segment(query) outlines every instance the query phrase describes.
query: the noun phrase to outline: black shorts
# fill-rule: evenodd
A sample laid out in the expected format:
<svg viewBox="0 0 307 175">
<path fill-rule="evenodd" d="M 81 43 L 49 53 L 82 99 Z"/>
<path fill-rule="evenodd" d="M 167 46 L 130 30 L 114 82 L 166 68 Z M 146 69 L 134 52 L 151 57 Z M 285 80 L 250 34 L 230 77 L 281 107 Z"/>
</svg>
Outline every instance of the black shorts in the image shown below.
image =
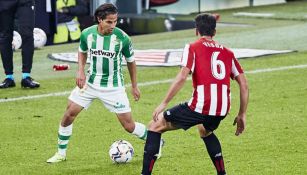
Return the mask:
<svg viewBox="0 0 307 175">
<path fill-rule="evenodd" d="M 183 103 L 167 110 L 163 113 L 164 117 L 167 122 L 171 122 L 172 124 L 178 128 L 181 128 L 185 130 L 189 129 L 189 128 L 198 124 L 203 124 L 206 130 L 211 131 L 213 131 L 219 127 L 220 121 L 224 119 L 226 117 L 224 116 L 218 116 L 204 115 L 191 110 L 189 107 L 187 103 Z"/>
</svg>

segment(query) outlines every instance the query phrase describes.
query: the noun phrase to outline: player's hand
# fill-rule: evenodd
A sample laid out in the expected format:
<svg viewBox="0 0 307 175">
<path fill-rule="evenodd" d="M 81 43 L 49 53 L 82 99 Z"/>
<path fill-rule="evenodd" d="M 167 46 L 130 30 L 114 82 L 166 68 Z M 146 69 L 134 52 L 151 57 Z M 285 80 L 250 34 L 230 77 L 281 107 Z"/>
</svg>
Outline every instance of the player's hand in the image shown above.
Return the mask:
<svg viewBox="0 0 307 175">
<path fill-rule="evenodd" d="M 245 129 L 246 121 L 246 114 L 239 114 L 234 120 L 233 125 L 237 125 L 237 129 L 236 130 L 235 135 L 238 136 L 243 133 L 244 129 Z"/>
<path fill-rule="evenodd" d="M 86 82 L 86 77 L 84 71 L 77 71 L 76 78 L 76 84 L 81 90 L 83 88 Z"/>
<path fill-rule="evenodd" d="M 132 87 L 131 92 L 133 96 L 135 101 L 138 101 L 140 98 L 140 91 L 138 87 L 136 86 L 137 87 Z"/>
<path fill-rule="evenodd" d="M 164 111 L 167 105 L 168 104 L 162 103 L 154 110 L 154 111 L 152 115 L 152 117 L 155 122 L 158 121 L 158 117 L 160 113 Z"/>
</svg>

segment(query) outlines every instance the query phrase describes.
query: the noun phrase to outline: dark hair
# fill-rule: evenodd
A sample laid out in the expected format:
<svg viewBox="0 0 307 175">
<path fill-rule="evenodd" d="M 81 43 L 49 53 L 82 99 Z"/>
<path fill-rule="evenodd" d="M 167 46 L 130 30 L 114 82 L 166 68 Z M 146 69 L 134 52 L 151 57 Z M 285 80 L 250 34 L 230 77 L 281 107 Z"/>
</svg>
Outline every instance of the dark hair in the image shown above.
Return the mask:
<svg viewBox="0 0 307 175">
<path fill-rule="evenodd" d="M 101 5 L 95 10 L 94 17 L 95 17 L 94 21 L 97 23 L 98 23 L 98 19 L 102 19 L 102 20 L 106 18 L 107 15 L 112 14 L 117 14 L 118 12 L 117 7 L 111 3 L 105 3 Z"/>
<path fill-rule="evenodd" d="M 204 13 L 196 16 L 195 19 L 196 27 L 201 36 L 213 36 L 215 31 L 216 25 L 216 19 L 213 15 L 205 13 Z"/>
</svg>

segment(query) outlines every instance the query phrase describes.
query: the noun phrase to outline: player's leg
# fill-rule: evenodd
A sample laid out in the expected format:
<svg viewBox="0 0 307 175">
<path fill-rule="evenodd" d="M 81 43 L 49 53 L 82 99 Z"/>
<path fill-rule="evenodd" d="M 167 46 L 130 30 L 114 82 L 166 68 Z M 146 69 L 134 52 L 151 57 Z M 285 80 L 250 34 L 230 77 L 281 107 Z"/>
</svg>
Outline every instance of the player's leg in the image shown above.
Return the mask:
<svg viewBox="0 0 307 175">
<path fill-rule="evenodd" d="M 224 175 L 226 174 L 224 164 L 221 146 L 219 140 L 213 132 L 209 130 L 206 130 L 204 126 L 200 124 L 201 125 L 197 125 L 200 136 L 203 140 L 206 146 L 206 148 L 211 159 L 216 169 L 218 175 Z"/>
<path fill-rule="evenodd" d="M 34 15 L 33 2 L 29 1 L 25 2 L 20 2 L 18 3 L 17 12 L 16 11 L 18 18 L 18 32 L 20 33 L 22 40 L 22 87 L 35 88 L 39 87 L 41 85 L 33 80 L 30 76 L 31 71 L 32 67 L 34 50 L 34 41 L 33 37 L 34 21 Z"/>
<path fill-rule="evenodd" d="M 58 150 L 56 154 L 54 156 L 47 160 L 48 163 L 55 163 L 60 162 L 66 160 L 66 153 L 69 140 L 72 134 L 73 122 L 80 112 L 85 108 L 87 109 L 95 97 L 91 94 L 91 89 L 83 91 L 80 91 L 80 89 L 76 87 L 72 92 L 69 98 L 68 104 L 65 112 L 60 124 L 58 132 Z"/>
<path fill-rule="evenodd" d="M 14 25 L 15 7 L 11 7 L 10 9 L 0 11 L 0 50 L 2 62 L 4 70 L 6 77 L 4 81 L 0 84 L 0 88 L 5 88 L 14 87 L 16 86 L 14 81 L 13 70 L 13 54 L 12 45 L 13 35 Z"/>
<path fill-rule="evenodd" d="M 118 119 L 121 124 L 126 131 L 134 135 L 143 140 L 145 140 L 147 136 L 147 129 L 145 125 L 141 123 L 137 122 L 136 122 L 132 119 L 131 112 L 128 112 L 124 113 L 116 113 Z"/>
<path fill-rule="evenodd" d="M 37 82 L 32 79 L 30 73 L 31 75 L 32 66 L 33 62 L 34 46 L 33 32 L 34 26 L 34 14 L 33 3 L 31 2 L 19 2 L 18 9 L 17 8 L 18 20 L 19 28 L 18 30 L 20 33 L 22 40 L 22 75 L 21 86 L 25 88 L 36 88 L 40 87 L 40 83 Z"/>
<path fill-rule="evenodd" d="M 150 123 L 148 128 L 148 132 L 146 142 L 144 149 L 143 164 L 142 171 L 142 175 L 150 175 L 152 171 L 155 162 L 159 154 L 161 139 L 161 134 L 166 131 L 178 129 L 169 122 L 166 121 L 163 115 L 163 113 L 160 113 L 158 117 L 158 121 L 154 122 L 153 119 Z"/>
<path fill-rule="evenodd" d="M 65 112 L 59 127 L 58 132 L 58 150 L 54 156 L 47 160 L 47 163 L 55 163 L 63 161 L 67 160 L 66 159 L 66 153 L 69 140 L 72 134 L 73 124 L 72 124 L 75 119 L 80 112 L 82 111 L 83 107 L 69 100 L 66 111 Z"/>
<path fill-rule="evenodd" d="M 83 107 L 69 100 L 67 108 L 62 119 L 61 123 L 59 127 L 58 138 L 58 153 L 59 153 L 66 156 L 66 152 L 69 139 L 72 134 L 73 122 L 79 113 L 82 111 Z"/>
<path fill-rule="evenodd" d="M 125 113 L 117 114 L 118 119 L 125 130 L 130 133 L 134 135 L 143 140 L 146 140 L 147 138 L 147 129 L 145 125 L 141 123 L 137 122 L 134 122 L 131 115 L 131 112 L 127 112 L 129 113 Z M 162 155 L 162 148 L 164 145 L 164 140 L 162 139 L 160 140 L 159 151 L 157 155 L 157 159 L 159 159 Z"/>
<path fill-rule="evenodd" d="M 150 175 L 152 171 L 155 161 L 155 155 L 157 152 L 157 142 L 158 144 L 161 137 L 161 133 L 171 130 L 180 129 L 180 128 L 186 130 L 193 126 L 203 122 L 204 118 L 202 115 L 191 110 L 187 104 L 188 103 L 183 103 L 166 110 L 163 114 L 159 114 L 157 122 L 151 121 L 148 128 L 148 134 L 144 151 L 143 167 L 142 172 L 143 175 Z"/>
</svg>

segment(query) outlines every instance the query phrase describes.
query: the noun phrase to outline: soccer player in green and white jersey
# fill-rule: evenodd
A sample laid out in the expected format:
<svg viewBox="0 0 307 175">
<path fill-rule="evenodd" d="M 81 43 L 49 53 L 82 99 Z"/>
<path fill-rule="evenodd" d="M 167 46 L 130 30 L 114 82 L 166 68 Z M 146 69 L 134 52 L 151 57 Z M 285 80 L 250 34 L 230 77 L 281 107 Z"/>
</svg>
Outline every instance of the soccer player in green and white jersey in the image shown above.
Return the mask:
<svg viewBox="0 0 307 175">
<path fill-rule="evenodd" d="M 144 140 L 148 134 L 145 125 L 134 121 L 131 115 L 131 110 L 124 85 L 122 68 L 121 64 L 125 57 L 131 80 L 132 89 L 132 93 L 134 100 L 138 101 L 140 97 L 140 91 L 137 85 L 136 74 L 136 66 L 133 55 L 134 54 L 130 37 L 124 32 L 116 26 L 118 14 L 117 9 L 112 3 L 105 3 L 98 7 L 95 12 L 95 19 L 98 25 L 94 25 L 82 31 L 78 55 L 78 69 L 76 77 L 76 83 L 77 87 L 71 92 L 66 112 L 65 112 L 59 127 L 58 136 L 58 150 L 54 156 L 47 160 L 48 163 L 54 163 L 66 160 L 66 152 L 69 139 L 72 133 L 72 124 L 74 120 L 81 111 L 88 108 L 93 100 L 97 98 L 101 100 L 106 108 L 110 111 L 116 113 L 118 119 L 127 132 L 131 133 Z M 89 74 L 85 75 L 85 64 L 88 57 L 90 60 Z"/>
</svg>

